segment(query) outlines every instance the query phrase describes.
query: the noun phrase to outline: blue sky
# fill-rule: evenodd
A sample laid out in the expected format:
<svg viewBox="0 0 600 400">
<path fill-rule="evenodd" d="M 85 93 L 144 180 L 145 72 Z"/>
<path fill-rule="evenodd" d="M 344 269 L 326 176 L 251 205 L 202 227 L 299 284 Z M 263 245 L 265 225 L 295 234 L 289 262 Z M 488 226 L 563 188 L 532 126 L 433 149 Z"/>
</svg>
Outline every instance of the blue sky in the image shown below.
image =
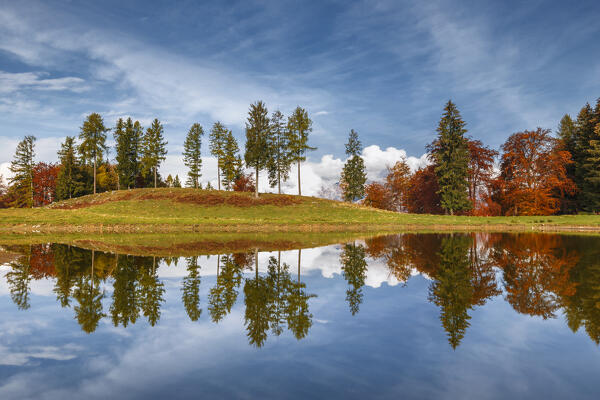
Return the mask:
<svg viewBox="0 0 600 400">
<path fill-rule="evenodd" d="M 27 133 L 42 138 L 37 149 L 41 159 L 51 159 L 64 135 L 76 135 L 86 113 L 100 112 L 111 127 L 118 117 L 130 115 L 146 124 L 155 116 L 163 121 L 171 155 L 179 154 L 185 134 L 191 123 L 200 122 L 207 130 L 215 120 L 222 120 L 241 141 L 248 104 L 262 98 L 269 108 L 289 113 L 297 104 L 307 108 L 315 123 L 311 144 L 318 147 L 311 160 L 327 155 L 342 159 L 347 132 L 352 128 L 358 131 L 364 144 L 403 150 L 418 158 L 432 139 L 445 101 L 455 100 L 469 128 L 469 134 L 496 148 L 513 132 L 539 126 L 554 129 L 564 113 L 575 114 L 586 101 L 593 102 L 600 94 L 600 4 L 596 1 L 561 2 L 435 1 L 419 2 L 383 1 L 318 1 L 310 2 L 262 1 L 176 2 L 113 1 L 92 2 L 0 0 L 0 163 L 9 163 L 17 140 Z"/>
</svg>

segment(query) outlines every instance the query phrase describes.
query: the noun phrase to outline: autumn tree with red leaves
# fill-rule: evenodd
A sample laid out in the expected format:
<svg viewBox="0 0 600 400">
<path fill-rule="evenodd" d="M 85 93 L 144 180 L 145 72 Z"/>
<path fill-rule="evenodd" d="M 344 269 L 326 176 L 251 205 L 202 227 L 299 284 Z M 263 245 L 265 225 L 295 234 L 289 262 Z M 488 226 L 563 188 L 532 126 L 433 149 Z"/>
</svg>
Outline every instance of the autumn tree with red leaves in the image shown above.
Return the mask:
<svg viewBox="0 0 600 400">
<path fill-rule="evenodd" d="M 234 182 L 233 186 L 233 190 L 239 192 L 255 192 L 256 186 L 253 178 L 250 174 L 246 175 L 247 174 L 241 174 Z"/>
<path fill-rule="evenodd" d="M 362 204 L 376 208 L 387 210 L 394 210 L 394 203 L 392 194 L 388 187 L 381 183 L 377 182 L 373 182 L 365 187 L 365 197 Z"/>
<path fill-rule="evenodd" d="M 472 213 L 475 215 L 489 215 L 488 199 L 489 197 L 489 188 L 494 176 L 494 160 L 498 156 L 498 152 L 486 146 L 479 140 L 470 139 L 468 142 L 468 147 L 470 158 L 468 166 L 468 173 L 467 177 L 469 198 L 472 204 Z"/>
<path fill-rule="evenodd" d="M 499 197 L 504 215 L 548 215 L 556 213 L 560 207 L 560 198 L 566 193 L 574 193 L 576 188 L 572 180 L 568 178 L 566 168 L 572 161 L 570 153 L 561 149 L 558 140 L 550 136 L 550 130 L 538 128 L 534 131 L 519 132 L 510 136 L 502 146 L 503 151 L 499 184 L 501 193 Z"/>
<path fill-rule="evenodd" d="M 52 163 L 48 164 L 43 162 L 40 162 L 33 167 L 33 200 L 35 206 L 44 206 L 54 202 L 56 195 L 56 187 L 58 174 L 60 170 L 60 166 Z"/>
<path fill-rule="evenodd" d="M 424 168 L 421 168 L 414 173 L 410 179 L 409 188 L 406 199 L 408 212 L 413 213 L 439 214 L 443 213 L 440 203 L 439 188 L 434 165 L 430 165 Z"/>
</svg>

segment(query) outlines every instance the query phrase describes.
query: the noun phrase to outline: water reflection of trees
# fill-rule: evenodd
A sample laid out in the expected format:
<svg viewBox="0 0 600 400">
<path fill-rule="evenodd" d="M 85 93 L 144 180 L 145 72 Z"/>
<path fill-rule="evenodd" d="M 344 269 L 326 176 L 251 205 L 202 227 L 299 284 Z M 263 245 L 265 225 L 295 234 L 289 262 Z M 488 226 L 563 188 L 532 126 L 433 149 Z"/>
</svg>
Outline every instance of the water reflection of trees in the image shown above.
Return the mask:
<svg viewBox="0 0 600 400">
<path fill-rule="evenodd" d="M 12 299 L 19 309 L 27 310 L 30 306 L 31 280 L 51 278 L 55 280 L 53 291 L 59 304 L 66 308 L 72 307 L 77 321 L 85 333 L 95 332 L 102 317 L 109 316 L 114 326 L 126 327 L 137 322 L 142 315 L 152 327 L 159 322 L 165 293 L 164 283 L 158 278 L 157 267 L 162 260 L 169 265 L 177 263 L 176 259 L 119 255 L 58 244 L 46 244 L 27 246 L 12 246 L 11 250 L 23 255 L 11 263 L 6 278 Z M 292 279 L 289 264 L 281 262 L 281 252 L 277 258 L 270 256 L 265 274 L 259 274 L 253 254 L 243 253 L 217 255 L 217 276 L 215 286 L 210 288 L 208 296 L 208 311 L 213 322 L 218 323 L 230 313 L 237 300 L 242 281 L 245 298 L 245 319 L 249 342 L 259 347 L 264 344 L 269 331 L 278 337 L 287 327 L 298 340 L 304 338 L 312 325 L 312 315 L 309 310 L 308 300 L 315 295 L 306 293 L 306 285 L 301 282 L 301 251 L 298 251 L 298 279 Z M 201 275 L 198 257 L 189 257 L 185 259 L 187 273 L 182 280 L 181 295 L 183 307 L 191 321 L 198 321 L 202 312 L 200 296 Z M 112 283 L 112 293 L 107 313 L 104 309 L 105 286 Z M 255 271 L 254 277 L 244 279 L 243 272 L 249 269 Z"/>
<path fill-rule="evenodd" d="M 490 298 L 501 295 L 517 312 L 541 318 L 556 318 L 562 309 L 568 325 L 574 332 L 582 328 L 596 343 L 600 343 L 600 248 L 598 238 L 535 234 L 408 234 L 388 236 L 342 245 L 340 257 L 341 274 L 347 282 L 346 300 L 353 315 L 359 312 L 363 300 L 369 260 L 376 259 L 384 262 L 393 278 L 404 283 L 417 273 L 430 279 L 429 300 L 439 308 L 441 324 L 452 347 L 456 348 L 467 333 L 473 308 L 484 305 Z M 157 269 L 158 262 L 176 263 L 178 259 L 119 255 L 56 244 L 13 246 L 9 249 L 23 255 L 11 263 L 6 278 L 11 297 L 19 309 L 27 310 L 29 306 L 32 280 L 50 278 L 56 280 L 53 291 L 59 304 L 73 309 L 75 317 L 84 332 L 93 332 L 103 317 L 107 316 L 115 326 L 128 326 L 143 318 L 151 325 L 159 323 L 165 294 L 164 283 L 158 278 Z M 215 285 L 208 290 L 207 309 L 211 320 L 218 324 L 230 313 L 243 289 L 245 306 L 244 319 L 249 342 L 257 347 L 263 346 L 269 334 L 277 336 L 288 330 L 298 339 L 305 337 L 313 323 L 309 308 L 310 294 L 301 279 L 301 251 L 298 251 L 298 277 L 289 264 L 281 261 L 281 255 L 269 258 L 265 271 L 258 271 L 255 253 L 224 254 L 216 257 L 217 275 Z M 185 258 L 187 273 L 182 280 L 181 297 L 183 306 L 191 321 L 199 320 L 202 312 L 200 291 L 201 281 L 198 257 Z M 104 288 L 111 284 L 113 292 L 107 296 Z M 244 279 L 244 272 L 249 270 L 254 273 Z"/>
</svg>

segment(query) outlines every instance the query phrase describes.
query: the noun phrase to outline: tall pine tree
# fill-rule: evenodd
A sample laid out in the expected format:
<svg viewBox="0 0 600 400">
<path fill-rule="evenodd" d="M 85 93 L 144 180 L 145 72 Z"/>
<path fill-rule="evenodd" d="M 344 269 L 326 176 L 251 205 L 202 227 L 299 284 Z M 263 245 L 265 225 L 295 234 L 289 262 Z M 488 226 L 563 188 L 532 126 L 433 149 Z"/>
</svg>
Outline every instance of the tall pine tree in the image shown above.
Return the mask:
<svg viewBox="0 0 600 400">
<path fill-rule="evenodd" d="M 589 142 L 588 148 L 586 150 L 584 160 L 582 167 L 584 171 L 584 180 L 582 190 L 583 188 L 585 206 L 586 210 L 597 213 L 600 212 L 600 123 L 597 123 L 594 132 L 594 136 Z"/>
<path fill-rule="evenodd" d="M 15 207 L 33 207 L 33 197 L 34 193 L 33 182 L 33 175 L 35 152 L 35 145 L 36 137 L 28 135 L 17 145 L 16 152 L 9 168 L 13 175 L 9 181 L 14 200 L 11 205 Z"/>
<path fill-rule="evenodd" d="M 125 123 L 122 118 L 118 120 L 113 133 L 116 144 L 116 158 L 117 164 L 116 168 L 119 180 L 119 184 L 120 188 L 131 188 L 135 187 L 137 177 L 139 173 L 140 142 L 142 133 L 142 128 L 138 121 L 134 123 L 129 117 Z"/>
<path fill-rule="evenodd" d="M 301 195 L 301 177 L 300 170 L 301 162 L 306 160 L 306 152 L 309 150 L 316 150 L 316 148 L 308 146 L 308 136 L 311 131 L 312 133 L 312 122 L 308 115 L 307 111 L 300 107 L 297 107 L 288 119 L 287 132 L 288 147 L 290 156 L 290 162 L 297 162 L 298 176 L 298 194 Z"/>
<path fill-rule="evenodd" d="M 75 137 L 67 136 L 64 143 L 61 144 L 61 148 L 58 153 L 61 168 L 57 178 L 56 194 L 58 200 L 64 200 L 79 196 L 85 193 L 85 186 L 87 179 L 84 172 L 79 164 L 76 153 Z"/>
<path fill-rule="evenodd" d="M 457 211 L 463 211 L 472 208 L 468 196 L 468 175 L 469 153 L 467 140 L 464 136 L 466 132 L 465 123 L 461 118 L 460 114 L 454 103 L 449 100 L 444 109 L 444 113 L 437 128 L 438 138 L 429 146 L 430 156 L 434 163 L 439 186 L 439 192 L 442 208 L 452 215 Z"/>
<path fill-rule="evenodd" d="M 358 137 L 358 133 L 352 129 L 349 134 L 348 142 L 345 146 L 348 159 L 344 165 L 341 176 L 340 183 L 343 193 L 344 201 L 355 201 L 364 197 L 365 191 L 366 176 L 364 160 L 360 155 L 362 149 L 362 145 Z"/>
<path fill-rule="evenodd" d="M 163 134 L 163 127 L 158 119 L 154 119 L 150 128 L 148 128 L 143 138 L 143 162 L 145 174 L 152 171 L 154 176 L 154 187 L 157 188 L 157 171 L 161 164 L 166 158 L 167 151 L 166 146 L 168 142 L 164 141 Z"/>
<path fill-rule="evenodd" d="M 565 114 L 560 122 L 556 133 L 560 141 L 560 146 L 562 150 L 567 151 L 573 156 L 577 150 L 577 135 L 575 123 L 570 116 L 571 115 Z M 576 211 L 577 207 L 576 199 L 577 195 L 565 195 L 561 199 L 561 212 L 564 213 Z M 575 182 L 576 176 L 576 163 L 571 163 L 566 166 L 566 169 L 568 178 Z"/>
<path fill-rule="evenodd" d="M 280 195 L 281 193 L 281 182 L 286 181 L 289 177 L 291 162 L 290 158 L 288 138 L 286 134 L 286 128 L 283 114 L 278 110 L 273 113 L 270 121 L 271 125 L 271 132 L 269 136 L 270 157 L 267 166 L 269 184 L 273 188 L 276 184 Z"/>
<path fill-rule="evenodd" d="M 239 148 L 236 140 L 231 131 L 228 131 L 226 136 L 221 167 L 222 179 L 224 187 L 228 190 L 231 190 L 236 179 L 241 175 L 242 165 L 242 161 L 239 152 Z"/>
<path fill-rule="evenodd" d="M 247 166 L 255 169 L 256 182 L 255 189 L 255 197 L 258 197 L 259 170 L 265 169 L 270 158 L 269 138 L 270 132 L 270 123 L 266 106 L 262 101 L 258 101 L 250 106 L 246 126 L 246 131 L 245 162 Z"/>
<path fill-rule="evenodd" d="M 221 180 L 220 174 L 221 170 L 225 144 L 227 138 L 227 134 L 228 130 L 226 128 L 221 122 L 218 121 L 214 123 L 209 136 L 209 146 L 211 154 L 216 158 L 217 162 L 217 172 L 218 190 L 220 190 Z"/>
<path fill-rule="evenodd" d="M 194 123 L 190 129 L 184 142 L 184 149 L 183 153 L 184 159 L 184 163 L 189 169 L 188 173 L 189 185 L 194 188 L 199 188 L 199 179 L 201 176 L 201 169 L 202 165 L 201 150 L 202 137 L 204 133 L 202 126 L 198 123 Z"/>
<path fill-rule="evenodd" d="M 105 140 L 106 142 L 106 133 L 108 130 L 105 126 L 102 117 L 97 113 L 89 114 L 81 127 L 79 136 L 82 142 L 79 147 L 79 151 L 85 164 L 91 163 L 93 166 L 93 193 L 96 194 L 97 182 L 97 164 L 102 163 L 103 153 L 106 149 Z"/>
</svg>

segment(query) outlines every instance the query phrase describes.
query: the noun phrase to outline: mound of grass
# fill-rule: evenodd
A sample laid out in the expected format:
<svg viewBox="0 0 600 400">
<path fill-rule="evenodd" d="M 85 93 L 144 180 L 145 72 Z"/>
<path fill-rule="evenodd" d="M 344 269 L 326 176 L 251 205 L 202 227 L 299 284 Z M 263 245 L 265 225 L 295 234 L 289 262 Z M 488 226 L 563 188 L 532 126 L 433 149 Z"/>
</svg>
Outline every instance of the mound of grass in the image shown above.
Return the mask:
<svg viewBox="0 0 600 400">
<path fill-rule="evenodd" d="M 256 200 L 251 193 L 243 193 L 189 189 L 138 189 L 127 191 L 117 191 L 88 196 L 54 204 L 45 208 L 0 210 L 0 230 L 7 232 L 177 232 L 185 231 L 228 232 L 313 231 L 397 231 L 411 229 L 450 230 L 470 230 L 476 229 L 501 230 L 600 230 L 600 216 L 592 215 L 537 217 L 482 217 L 423 215 L 395 213 L 347 203 L 309 197 L 269 194 L 262 194 Z"/>
</svg>

